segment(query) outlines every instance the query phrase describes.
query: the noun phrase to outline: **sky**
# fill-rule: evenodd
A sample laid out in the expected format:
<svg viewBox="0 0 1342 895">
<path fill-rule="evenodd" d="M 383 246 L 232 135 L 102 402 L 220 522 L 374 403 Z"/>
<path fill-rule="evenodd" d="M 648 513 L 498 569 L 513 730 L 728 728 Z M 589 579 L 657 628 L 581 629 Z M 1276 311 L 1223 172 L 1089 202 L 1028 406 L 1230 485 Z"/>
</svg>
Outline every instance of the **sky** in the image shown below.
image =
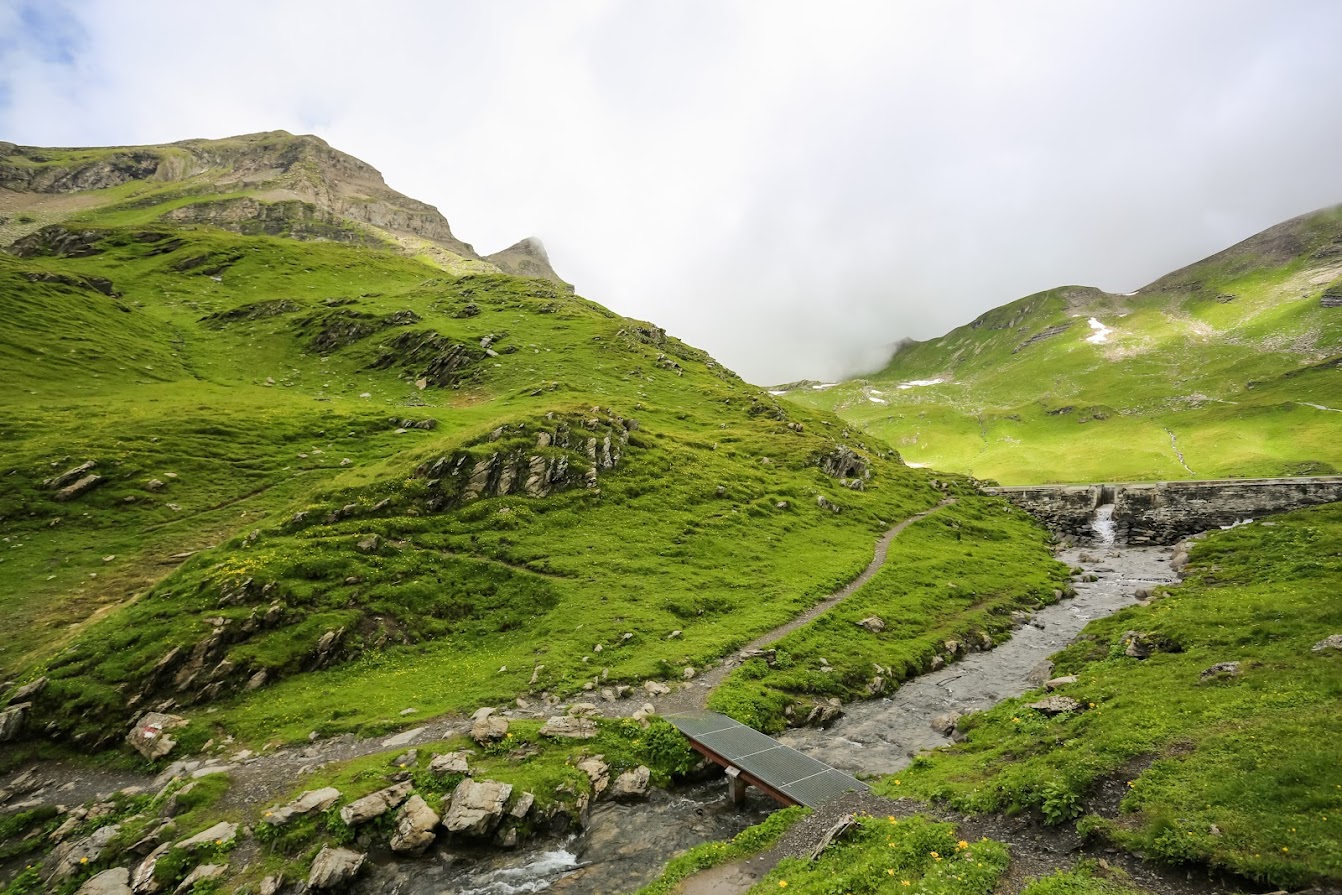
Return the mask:
<svg viewBox="0 0 1342 895">
<path fill-rule="evenodd" d="M 653 321 L 759 384 L 834 378 L 879 368 L 899 339 L 935 337 L 991 308 L 1039 290 L 1076 282 L 1125 293 L 1284 219 L 1342 201 L 1342 4 L 1331 0 L 1120 0 L 926 0 L 919 2 L 836 0 L 450 0 L 383 2 L 232 0 L 226 4 L 109 0 L 0 0 L 0 140 L 46 146 L 129 145 L 281 129 L 314 134 L 379 169 L 393 188 L 439 207 L 458 236 L 488 254 L 531 234 L 542 239 L 558 272 L 584 295 L 626 315 Z"/>
</svg>

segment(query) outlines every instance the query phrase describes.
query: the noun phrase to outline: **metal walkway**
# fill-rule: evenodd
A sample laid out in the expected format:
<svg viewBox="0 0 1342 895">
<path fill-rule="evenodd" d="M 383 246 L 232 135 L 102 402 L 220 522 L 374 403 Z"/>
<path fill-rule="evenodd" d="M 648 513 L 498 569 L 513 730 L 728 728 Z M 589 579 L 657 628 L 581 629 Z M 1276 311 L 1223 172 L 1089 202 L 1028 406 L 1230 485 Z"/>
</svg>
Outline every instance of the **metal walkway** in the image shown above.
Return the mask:
<svg viewBox="0 0 1342 895">
<path fill-rule="evenodd" d="M 785 805 L 801 805 L 813 808 L 852 791 L 869 791 L 869 787 L 853 777 L 778 742 L 771 737 L 720 713 L 704 711 L 669 715 L 665 718 L 687 737 L 694 750 L 727 769 L 734 800 L 739 801 L 746 782 L 757 787 Z"/>
</svg>

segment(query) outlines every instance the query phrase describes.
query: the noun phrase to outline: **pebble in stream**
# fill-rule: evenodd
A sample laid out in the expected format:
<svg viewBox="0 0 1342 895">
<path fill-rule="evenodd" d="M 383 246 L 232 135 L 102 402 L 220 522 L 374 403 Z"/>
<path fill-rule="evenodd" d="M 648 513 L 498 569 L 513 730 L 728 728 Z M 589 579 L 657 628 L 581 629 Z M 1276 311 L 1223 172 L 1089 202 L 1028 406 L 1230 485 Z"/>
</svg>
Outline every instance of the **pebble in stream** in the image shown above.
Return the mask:
<svg viewBox="0 0 1342 895">
<path fill-rule="evenodd" d="M 791 731 L 778 738 L 784 743 L 849 773 L 892 774 L 906 767 L 915 753 L 952 742 L 931 727 L 932 718 L 945 713 L 978 711 L 1039 686 L 1030 680 L 1030 672 L 1041 662 L 1068 644 L 1089 621 L 1108 615 L 1135 602 L 1135 590 L 1176 580 L 1169 566 L 1169 548 L 1148 547 L 1113 550 L 1083 548 L 1064 551 L 1058 559 L 1099 576 L 1097 581 L 1076 583 L 1077 596 L 1035 612 L 1034 620 L 1043 624 L 1042 630 L 1028 624 L 1017 630 L 1009 641 L 988 652 L 973 653 L 939 670 L 906 682 L 889 698 L 847 705 L 844 716 L 827 730 L 807 728 Z"/>
</svg>

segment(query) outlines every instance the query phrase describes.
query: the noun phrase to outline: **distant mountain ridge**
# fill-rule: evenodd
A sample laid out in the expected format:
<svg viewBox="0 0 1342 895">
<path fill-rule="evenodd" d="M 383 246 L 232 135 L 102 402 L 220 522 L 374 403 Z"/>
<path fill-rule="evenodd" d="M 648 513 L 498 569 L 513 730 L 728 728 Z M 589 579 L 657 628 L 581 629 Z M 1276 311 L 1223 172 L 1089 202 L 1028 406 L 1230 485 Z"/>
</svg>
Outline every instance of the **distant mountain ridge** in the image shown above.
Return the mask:
<svg viewBox="0 0 1342 895">
<path fill-rule="evenodd" d="M 912 462 L 1016 483 L 1326 473 L 1342 468 L 1342 253 L 1342 205 L 1290 219 L 1124 296 L 1074 284 L 1037 293 L 988 311 L 939 338 L 901 343 L 884 369 L 825 389 L 775 389 L 800 402 L 830 409 L 890 441 Z"/>
<path fill-rule="evenodd" d="M 389 244 L 453 272 L 516 272 L 482 257 L 471 245 L 455 236 L 446 218 L 433 206 L 392 190 L 373 166 L 337 150 L 318 137 L 274 131 L 217 139 L 195 139 L 160 145 L 52 149 L 0 142 L 0 242 L 8 243 L 44 225 L 56 224 L 93 208 L 130 211 L 159 210 L 161 220 L 187 224 L 206 224 L 246 234 L 256 233 L 369 244 Z M 570 289 L 554 272 L 543 249 L 538 253 L 545 263 L 532 263 L 522 275 L 542 277 Z M 533 237 L 497 254 L 510 260 Z"/>
</svg>

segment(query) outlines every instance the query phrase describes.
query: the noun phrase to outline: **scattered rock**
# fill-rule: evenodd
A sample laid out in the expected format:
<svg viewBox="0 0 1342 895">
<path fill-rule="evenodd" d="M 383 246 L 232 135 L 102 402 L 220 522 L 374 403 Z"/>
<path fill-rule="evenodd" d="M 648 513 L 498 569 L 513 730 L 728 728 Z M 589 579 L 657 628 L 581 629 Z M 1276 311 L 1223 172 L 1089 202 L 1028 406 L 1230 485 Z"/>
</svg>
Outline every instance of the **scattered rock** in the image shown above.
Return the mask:
<svg viewBox="0 0 1342 895">
<path fill-rule="evenodd" d="M 863 619 L 855 624 L 874 633 L 879 633 L 885 630 L 885 622 L 879 617 L 874 615 Z"/>
<path fill-rule="evenodd" d="M 575 739 L 591 739 L 597 735 L 598 729 L 595 721 L 588 717 L 562 716 L 551 716 L 540 729 L 540 734 L 545 736 Z"/>
<path fill-rule="evenodd" d="M 1204 670 L 1199 677 L 1200 682 L 1214 679 L 1231 678 L 1240 676 L 1240 662 L 1236 661 L 1226 662 L 1217 663 Z"/>
<path fill-rule="evenodd" d="M 650 703 L 645 703 L 642 707 L 631 714 L 631 719 L 639 723 L 646 729 L 649 725 L 647 719 L 656 715 L 656 708 Z"/>
<path fill-rule="evenodd" d="M 1130 630 L 1121 634 L 1120 641 L 1125 655 L 1133 658 L 1144 659 L 1150 656 L 1154 648 L 1146 634 Z"/>
<path fill-rule="evenodd" d="M 222 876 L 228 868 L 228 864 L 202 864 L 193 869 L 177 887 L 174 893 L 192 893 L 197 883 Z"/>
<path fill-rule="evenodd" d="M 497 742 L 505 738 L 509 730 L 509 722 L 506 718 L 496 714 L 493 708 L 479 710 L 473 717 L 473 721 L 471 729 L 471 737 L 482 746 Z"/>
<path fill-rule="evenodd" d="M 86 881 L 77 891 L 76 895 L 133 895 L 133 891 L 130 886 L 130 871 L 126 868 L 113 868 L 102 872 Z"/>
<path fill-rule="evenodd" d="M 194 835 L 176 843 L 174 848 L 192 851 L 203 846 L 212 845 L 229 845 L 236 837 L 239 824 L 227 822 L 220 822 Z"/>
<path fill-rule="evenodd" d="M 313 861 L 307 884 L 309 890 L 318 890 L 331 889 L 345 884 L 356 876 L 365 862 L 366 855 L 349 849 L 324 846 Z"/>
<path fill-rule="evenodd" d="M 956 711 L 952 711 L 935 716 L 931 722 L 931 728 L 944 736 L 950 736 L 955 730 L 962 713 Z"/>
<path fill-rule="evenodd" d="M 1316 652 L 1323 652 L 1327 650 L 1342 650 L 1342 633 L 1330 635 L 1312 646 L 1311 651 Z"/>
<path fill-rule="evenodd" d="M 1051 696 L 1029 705 L 1029 707 L 1046 715 L 1053 716 L 1078 711 L 1083 707 L 1080 702 L 1070 697 L 1064 696 Z"/>
<path fill-rule="evenodd" d="M 57 491 L 53 496 L 56 501 L 68 501 L 87 492 L 105 481 L 102 476 L 95 474 L 88 474 L 69 485 Z"/>
<path fill-rule="evenodd" d="M 644 766 L 640 766 L 634 769 L 623 773 L 617 777 L 611 789 L 611 797 L 618 801 L 631 801 L 646 798 L 648 794 L 650 778 L 650 769 Z"/>
<path fill-rule="evenodd" d="M 1052 691 L 1058 689 L 1064 686 L 1076 683 L 1078 679 L 1075 675 L 1068 675 L 1047 680 L 1044 684 L 1045 690 Z"/>
<path fill-rule="evenodd" d="M 263 821 L 273 826 L 281 826 L 296 818 L 327 810 L 340 798 L 341 793 L 333 787 L 327 787 L 305 792 L 286 805 L 273 808 L 263 813 Z"/>
<path fill-rule="evenodd" d="M 431 773 L 440 774 L 455 774 L 470 775 L 468 760 L 470 753 L 463 750 L 434 755 L 431 759 L 428 768 Z"/>
<path fill-rule="evenodd" d="M 528 792 L 524 792 L 509 811 L 509 815 L 517 820 L 525 819 L 535 805 L 535 797 L 533 793 Z"/>
<path fill-rule="evenodd" d="M 9 705 L 29 701 L 43 690 L 48 682 L 48 678 L 44 677 L 40 677 L 33 681 L 18 688 L 8 701 Z"/>
<path fill-rule="evenodd" d="M 407 781 L 399 783 L 353 801 L 340 809 L 340 818 L 347 826 L 354 827 L 379 817 L 398 806 L 407 799 L 413 788 L 411 783 Z"/>
<path fill-rule="evenodd" d="M 826 728 L 843 716 L 841 704 L 838 700 L 832 699 L 827 702 L 814 705 L 808 714 L 805 721 L 805 725 Z"/>
<path fill-rule="evenodd" d="M 572 704 L 569 708 L 567 714 L 574 716 L 588 716 L 599 715 L 600 711 L 597 705 L 587 702 L 578 702 Z"/>
<path fill-rule="evenodd" d="M 462 782 L 454 791 L 451 803 L 442 824 L 451 833 L 458 833 L 470 836 L 484 836 L 491 832 L 503 815 L 504 807 L 513 790 L 511 785 L 495 781 L 476 781 L 468 779 Z"/>
<path fill-rule="evenodd" d="M 376 534 L 371 534 L 357 541 L 356 548 L 359 552 L 366 553 L 375 553 L 380 550 L 382 543 L 381 537 Z"/>
<path fill-rule="evenodd" d="M 687 681 L 694 679 L 697 674 L 697 670 L 692 666 L 686 666 L 682 672 L 682 678 Z"/>
<path fill-rule="evenodd" d="M 599 798 L 609 786 L 609 768 L 601 755 L 585 758 L 577 763 L 576 767 L 587 775 L 593 787 L 593 798 Z"/>
<path fill-rule="evenodd" d="M 96 461 L 89 460 L 50 479 L 45 480 L 43 484 L 54 490 L 58 490 L 67 486 L 83 477 L 96 467 Z"/>
<path fill-rule="evenodd" d="M 126 737 L 126 742 L 148 760 L 153 761 L 168 755 L 176 745 L 176 740 L 168 732 L 186 726 L 187 722 L 183 717 L 155 712 L 148 712 L 136 723 Z"/>
<path fill-rule="evenodd" d="M 412 795 L 398 811 L 395 829 L 390 840 L 390 847 L 394 853 L 410 856 L 417 856 L 423 853 L 432 843 L 435 837 L 434 829 L 440 821 L 439 815 L 433 811 L 419 795 Z"/>
<path fill-rule="evenodd" d="M 669 694 L 671 691 L 669 686 L 657 681 L 648 680 L 643 682 L 643 688 L 649 696 L 659 696 Z"/>
<path fill-rule="evenodd" d="M 72 843 L 61 844 L 48 859 L 48 865 L 51 869 L 50 880 L 62 880 L 70 876 L 80 867 L 90 863 L 96 863 L 107 856 L 110 843 L 119 835 L 121 828 L 120 824 L 112 824 L 98 829 L 89 835 Z"/>
<path fill-rule="evenodd" d="M 420 727 L 411 729 L 390 737 L 382 742 L 382 748 L 387 749 L 396 748 L 408 745 L 420 736 L 427 729 L 423 727 Z"/>
<path fill-rule="evenodd" d="M 263 878 L 259 884 L 258 895 L 279 895 L 285 884 L 285 878 L 281 875 L 271 875 Z"/>
<path fill-rule="evenodd" d="M 155 871 L 157 863 L 172 848 L 171 843 L 165 842 L 156 847 L 136 868 L 131 875 L 130 882 L 132 890 L 137 895 L 153 895 L 161 890 L 162 886 L 155 878 Z"/>
</svg>

